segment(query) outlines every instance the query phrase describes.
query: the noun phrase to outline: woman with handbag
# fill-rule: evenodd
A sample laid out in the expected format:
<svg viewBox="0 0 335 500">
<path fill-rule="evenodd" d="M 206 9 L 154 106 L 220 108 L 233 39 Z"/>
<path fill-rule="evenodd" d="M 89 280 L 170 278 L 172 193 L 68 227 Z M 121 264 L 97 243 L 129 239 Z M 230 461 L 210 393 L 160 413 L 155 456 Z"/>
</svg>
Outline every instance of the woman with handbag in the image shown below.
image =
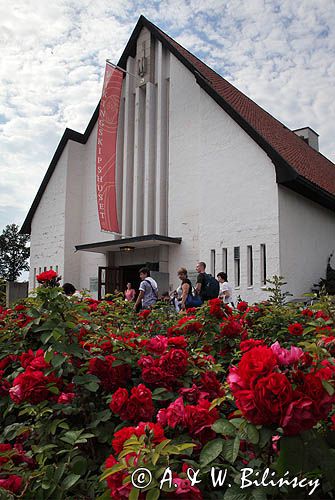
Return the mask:
<svg viewBox="0 0 335 500">
<path fill-rule="evenodd" d="M 200 296 L 194 297 L 192 293 L 192 285 L 191 281 L 187 278 L 187 272 L 186 268 L 181 267 L 177 272 L 178 276 L 181 281 L 181 288 L 182 292 L 181 299 L 180 310 L 184 312 L 187 308 L 194 307 L 199 307 L 202 303 Z"/>
</svg>

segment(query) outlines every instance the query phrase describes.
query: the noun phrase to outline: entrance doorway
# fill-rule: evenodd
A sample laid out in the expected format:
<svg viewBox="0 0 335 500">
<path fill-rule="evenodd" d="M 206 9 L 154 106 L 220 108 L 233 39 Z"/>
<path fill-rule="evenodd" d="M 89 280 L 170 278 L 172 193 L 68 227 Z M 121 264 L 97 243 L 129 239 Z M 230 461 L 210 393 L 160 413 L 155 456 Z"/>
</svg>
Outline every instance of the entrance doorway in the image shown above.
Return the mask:
<svg viewBox="0 0 335 500">
<path fill-rule="evenodd" d="M 123 292 L 125 291 L 127 283 L 130 282 L 136 291 L 136 297 L 138 293 L 140 283 L 139 269 L 143 267 L 148 267 L 152 270 L 158 270 L 158 263 L 147 263 L 143 264 L 140 264 L 116 267 L 99 267 L 98 272 L 98 299 L 100 300 L 104 298 L 106 294 L 112 293 L 116 290 Z"/>
</svg>

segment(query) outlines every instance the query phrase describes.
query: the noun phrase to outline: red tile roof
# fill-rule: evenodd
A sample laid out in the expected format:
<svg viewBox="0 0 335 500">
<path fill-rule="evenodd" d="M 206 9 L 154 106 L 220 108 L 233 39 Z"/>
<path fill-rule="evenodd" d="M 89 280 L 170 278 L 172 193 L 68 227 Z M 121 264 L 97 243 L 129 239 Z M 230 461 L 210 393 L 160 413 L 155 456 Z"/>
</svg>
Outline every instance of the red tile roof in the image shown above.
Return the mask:
<svg viewBox="0 0 335 500">
<path fill-rule="evenodd" d="M 148 24 L 155 28 L 168 43 L 203 77 L 217 94 L 258 134 L 300 175 L 315 185 L 323 189 L 329 193 L 335 196 L 335 165 L 329 160 L 311 147 L 297 135 L 272 116 L 226 80 L 161 30 L 147 21 Z"/>
</svg>

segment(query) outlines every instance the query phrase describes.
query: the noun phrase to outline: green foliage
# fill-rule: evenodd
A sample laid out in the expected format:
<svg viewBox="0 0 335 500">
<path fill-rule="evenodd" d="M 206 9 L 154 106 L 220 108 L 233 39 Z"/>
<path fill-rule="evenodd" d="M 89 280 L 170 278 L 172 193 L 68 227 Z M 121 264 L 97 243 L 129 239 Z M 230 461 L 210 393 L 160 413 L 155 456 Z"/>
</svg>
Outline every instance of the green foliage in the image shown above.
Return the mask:
<svg viewBox="0 0 335 500">
<path fill-rule="evenodd" d="M 29 235 L 25 235 L 19 234 L 19 226 L 15 224 L 7 225 L 0 236 L 0 277 L 1 277 L 9 281 L 15 281 L 20 275 L 23 270 L 30 270 L 27 261 L 29 255 L 29 249 L 27 246 L 29 239 Z"/>
<path fill-rule="evenodd" d="M 0 319 L 0 361 L 8 355 L 13 356 L 12 364 L 4 369 L 5 378 L 10 383 L 25 370 L 18 357 L 41 348 L 46 364 L 45 375 L 53 374 L 56 379 L 48 384 L 48 399 L 36 404 L 26 401 L 16 405 L 6 393 L 0 399 L 1 443 L 23 443 L 27 455 L 34 465 L 16 463 L 7 452 L 9 460 L 3 466 L 1 474 L 16 474 L 24 478 L 24 487 L 17 496 L 24 499 L 50 500 L 85 500 L 111 497 L 106 490 L 106 481 L 124 474 L 124 484 L 130 481 L 131 474 L 139 467 L 146 467 L 151 473 L 154 481 L 141 492 L 135 488 L 130 489 L 129 498 L 173 498 L 174 490 L 167 486 L 159 487 L 167 466 L 183 480 L 187 477 L 181 466 L 186 465 L 199 472 L 200 488 L 205 499 L 240 499 L 269 500 L 289 498 L 303 498 L 307 490 L 299 491 L 285 486 L 241 488 L 241 471 L 245 466 L 261 472 L 267 468 L 279 476 L 288 471 L 301 477 L 322 477 L 322 487 L 308 498 L 330 498 L 335 488 L 335 439 L 328 422 L 322 422 L 312 430 L 296 436 L 285 436 L 280 428 L 252 424 L 242 417 L 226 382 L 229 367 L 240 360 L 240 337 L 220 337 L 221 323 L 229 318 L 223 313 L 217 317 L 210 313 L 210 305 L 205 305 L 185 320 L 165 307 L 158 307 L 146 318 L 134 314 L 131 305 L 118 298 L 90 306 L 85 302 L 77 302 L 64 296 L 59 287 L 49 288 L 39 287 L 35 296 L 28 299 Z M 127 439 L 117 457 L 111 445 L 115 432 L 133 423 L 121 421 L 108 407 L 113 390 L 103 390 L 101 379 L 87 370 L 92 356 L 103 361 L 105 354 L 100 344 L 109 344 L 108 353 L 114 356 L 113 367 L 119 367 L 126 363 L 131 368 L 132 378 L 125 386 L 128 391 L 141 382 L 141 371 L 138 364 L 146 342 L 156 335 L 166 335 L 169 328 L 169 338 L 184 336 L 187 342 L 188 368 L 183 377 L 169 387 L 152 386 L 152 398 L 156 412 L 178 399 L 180 387 L 189 388 L 207 371 L 215 373 L 225 392 L 212 399 L 210 409 L 217 415 L 216 420 L 208 429 L 208 439 L 201 441 L 181 425 L 165 430 L 166 439 L 157 443 L 149 431 L 139 437 L 134 434 Z M 234 317 L 244 321 L 250 338 L 263 340 L 268 346 L 278 338 L 283 346 L 300 345 L 319 361 L 332 359 L 320 339 L 319 329 L 328 326 L 333 329 L 334 306 L 326 297 L 312 308 L 324 311 L 327 319 L 302 317 L 300 308 L 293 305 L 283 305 L 283 297 L 278 291 L 281 280 L 277 279 L 273 301 L 247 310 L 243 315 L 234 311 Z M 211 479 L 212 469 L 228 471 L 225 483 L 214 488 Z M 304 325 L 304 337 L 291 339 L 287 326 L 299 321 Z M 57 401 L 62 392 L 75 392 L 75 398 L 64 405 Z M 333 379 L 321 382 L 329 395 L 334 394 Z M 102 468 L 105 461 L 113 453 L 117 464 L 107 469 Z M 135 332 L 137 337 L 128 340 L 129 332 Z"/>
<path fill-rule="evenodd" d="M 271 305 L 278 307 L 282 306 L 285 302 L 287 297 L 292 296 L 292 294 L 287 291 L 283 292 L 281 288 L 287 284 L 282 276 L 278 276 L 274 275 L 271 279 L 266 280 L 266 282 L 273 286 L 270 286 L 265 289 L 268 293 L 269 291 L 270 296 L 268 300 Z"/>
</svg>

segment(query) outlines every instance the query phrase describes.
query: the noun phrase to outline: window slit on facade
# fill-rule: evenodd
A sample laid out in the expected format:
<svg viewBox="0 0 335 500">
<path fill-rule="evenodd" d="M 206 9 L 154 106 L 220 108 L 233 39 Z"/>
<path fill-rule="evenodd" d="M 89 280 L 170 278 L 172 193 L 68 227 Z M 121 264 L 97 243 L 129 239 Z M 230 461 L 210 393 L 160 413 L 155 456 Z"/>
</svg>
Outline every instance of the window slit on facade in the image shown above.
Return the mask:
<svg viewBox="0 0 335 500">
<path fill-rule="evenodd" d="M 260 260 L 261 280 L 261 286 L 266 285 L 267 275 L 267 271 L 266 252 L 266 246 L 265 244 L 261 244 L 260 247 Z"/>
<path fill-rule="evenodd" d="M 210 261 L 211 265 L 211 272 L 212 276 L 215 276 L 216 259 L 215 249 L 211 249 L 211 257 Z"/>
<path fill-rule="evenodd" d="M 226 273 L 228 273 L 228 255 L 227 248 L 222 248 L 222 271 Z"/>
<path fill-rule="evenodd" d="M 251 245 L 248 245 L 247 248 L 247 281 L 248 287 L 252 287 L 253 285 L 253 250 Z"/>
<path fill-rule="evenodd" d="M 239 287 L 240 285 L 240 247 L 234 247 L 234 275 L 235 287 Z"/>
</svg>

